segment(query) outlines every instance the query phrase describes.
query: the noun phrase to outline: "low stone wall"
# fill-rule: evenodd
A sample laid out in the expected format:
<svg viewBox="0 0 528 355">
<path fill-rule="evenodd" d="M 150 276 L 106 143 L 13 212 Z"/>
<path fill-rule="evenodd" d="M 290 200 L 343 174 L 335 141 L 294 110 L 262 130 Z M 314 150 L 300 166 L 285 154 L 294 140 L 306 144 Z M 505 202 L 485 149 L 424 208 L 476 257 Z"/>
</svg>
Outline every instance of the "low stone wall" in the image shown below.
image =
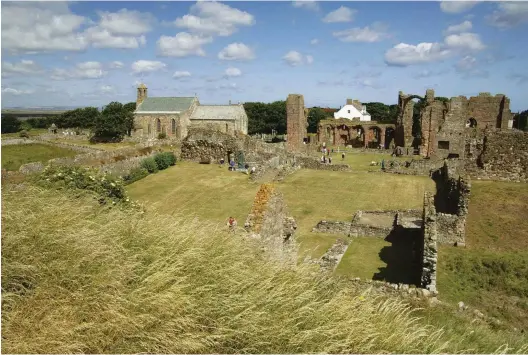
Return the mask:
<svg viewBox="0 0 528 355">
<path fill-rule="evenodd" d="M 437 230 L 437 216 L 434 204 L 434 198 L 429 193 L 425 193 L 424 198 L 423 226 L 422 229 L 423 240 L 422 253 L 422 268 L 421 281 L 422 287 L 432 292 L 437 292 L 436 287 L 437 261 L 437 243 L 438 239 Z"/>
<path fill-rule="evenodd" d="M 341 234 L 348 236 L 350 235 L 351 222 L 334 221 L 320 221 L 312 230 L 312 232 L 320 233 Z"/>
<path fill-rule="evenodd" d="M 20 138 L 2 138 L 1 141 L 1 146 L 16 145 L 29 144 L 38 143 L 35 141 L 30 139 Z"/>
<path fill-rule="evenodd" d="M 347 249 L 350 243 L 349 241 L 342 239 L 338 239 L 330 248 L 321 258 L 319 262 L 320 267 L 322 272 L 333 272 L 341 260 Z"/>
<path fill-rule="evenodd" d="M 297 155 L 299 156 L 295 156 L 296 164 L 303 168 L 310 169 L 320 170 L 337 171 L 350 171 L 350 166 L 343 164 L 324 164 L 320 162 L 317 158 L 309 156 L 303 156 Z"/>
</svg>

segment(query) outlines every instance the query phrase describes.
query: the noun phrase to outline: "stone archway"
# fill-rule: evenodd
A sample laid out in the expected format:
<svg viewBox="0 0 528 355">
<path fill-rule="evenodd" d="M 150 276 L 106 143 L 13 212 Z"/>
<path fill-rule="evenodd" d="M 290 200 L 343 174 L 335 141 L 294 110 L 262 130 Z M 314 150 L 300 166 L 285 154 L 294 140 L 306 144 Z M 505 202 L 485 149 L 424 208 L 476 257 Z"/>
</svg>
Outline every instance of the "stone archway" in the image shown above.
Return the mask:
<svg viewBox="0 0 528 355">
<path fill-rule="evenodd" d="M 385 138 L 384 147 L 385 149 L 389 149 L 394 142 L 395 133 L 395 129 L 391 127 L 389 127 L 385 129 Z"/>
</svg>

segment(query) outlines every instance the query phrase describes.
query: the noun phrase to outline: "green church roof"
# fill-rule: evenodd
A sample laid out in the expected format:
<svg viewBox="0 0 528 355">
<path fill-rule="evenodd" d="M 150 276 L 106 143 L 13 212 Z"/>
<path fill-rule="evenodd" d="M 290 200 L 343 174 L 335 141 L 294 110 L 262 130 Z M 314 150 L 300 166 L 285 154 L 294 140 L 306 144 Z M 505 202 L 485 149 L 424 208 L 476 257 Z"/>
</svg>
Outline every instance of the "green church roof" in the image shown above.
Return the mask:
<svg viewBox="0 0 528 355">
<path fill-rule="evenodd" d="M 195 98 L 193 97 L 147 97 L 139 106 L 136 111 L 139 112 L 167 111 L 180 111 L 180 112 L 188 110 L 192 104 Z"/>
</svg>

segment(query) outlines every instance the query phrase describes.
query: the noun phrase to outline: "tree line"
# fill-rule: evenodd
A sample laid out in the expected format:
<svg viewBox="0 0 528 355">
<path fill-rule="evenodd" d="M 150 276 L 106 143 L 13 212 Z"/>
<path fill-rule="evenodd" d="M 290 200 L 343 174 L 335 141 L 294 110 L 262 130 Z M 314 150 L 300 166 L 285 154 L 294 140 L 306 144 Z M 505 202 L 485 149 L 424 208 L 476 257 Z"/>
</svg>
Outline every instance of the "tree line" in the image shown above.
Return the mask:
<svg viewBox="0 0 528 355">
<path fill-rule="evenodd" d="M 16 133 L 24 130 L 49 128 L 54 123 L 58 128 L 79 130 L 84 129 L 89 129 L 92 134 L 92 140 L 99 141 L 117 141 L 122 139 L 126 135 L 130 135 L 133 128 L 134 117 L 133 115 L 136 105 L 135 101 L 124 104 L 114 101 L 100 109 L 96 107 L 85 107 L 67 111 L 57 115 L 45 117 L 32 118 L 22 121 L 17 118 L 16 114 L 3 114 L 1 122 L 1 133 Z"/>
</svg>

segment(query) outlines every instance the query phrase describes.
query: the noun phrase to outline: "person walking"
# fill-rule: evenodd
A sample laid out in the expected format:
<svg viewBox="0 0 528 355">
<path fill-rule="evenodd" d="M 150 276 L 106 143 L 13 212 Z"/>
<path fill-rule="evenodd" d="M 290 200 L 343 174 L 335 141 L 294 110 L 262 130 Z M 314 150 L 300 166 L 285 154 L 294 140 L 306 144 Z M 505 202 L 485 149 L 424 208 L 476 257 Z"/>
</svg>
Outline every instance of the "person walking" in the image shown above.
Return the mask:
<svg viewBox="0 0 528 355">
<path fill-rule="evenodd" d="M 342 152 L 342 160 L 346 159 L 345 158 L 345 152 Z"/>
</svg>

